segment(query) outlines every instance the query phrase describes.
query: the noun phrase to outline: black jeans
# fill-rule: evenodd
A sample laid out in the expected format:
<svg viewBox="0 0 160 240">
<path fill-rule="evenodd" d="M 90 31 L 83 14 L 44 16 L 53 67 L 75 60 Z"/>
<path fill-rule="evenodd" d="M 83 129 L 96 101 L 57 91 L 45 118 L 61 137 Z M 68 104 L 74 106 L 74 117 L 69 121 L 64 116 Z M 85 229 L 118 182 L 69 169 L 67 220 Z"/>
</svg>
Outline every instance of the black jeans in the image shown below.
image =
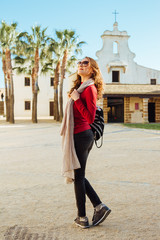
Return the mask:
<svg viewBox="0 0 160 240">
<path fill-rule="evenodd" d="M 76 153 L 80 163 L 81 167 L 82 168 L 74 170 L 75 179 L 74 184 L 75 194 L 77 207 L 78 209 L 78 216 L 81 217 L 86 216 L 86 211 L 85 207 L 86 197 L 85 195 L 86 193 L 90 200 L 93 205 L 93 207 L 95 207 L 101 203 L 101 202 L 97 194 L 92 187 L 88 181 L 85 177 L 85 171 L 87 159 L 94 142 L 94 138 L 93 133 L 91 129 L 75 134 L 74 135 L 74 141 Z"/>
</svg>

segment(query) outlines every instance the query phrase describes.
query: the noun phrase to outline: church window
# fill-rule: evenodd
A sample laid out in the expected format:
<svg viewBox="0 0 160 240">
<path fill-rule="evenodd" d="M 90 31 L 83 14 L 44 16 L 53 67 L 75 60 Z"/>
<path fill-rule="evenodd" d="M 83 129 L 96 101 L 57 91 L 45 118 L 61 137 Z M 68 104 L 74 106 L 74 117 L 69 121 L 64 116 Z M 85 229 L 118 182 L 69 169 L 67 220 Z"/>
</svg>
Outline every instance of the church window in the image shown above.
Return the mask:
<svg viewBox="0 0 160 240">
<path fill-rule="evenodd" d="M 119 82 L 119 71 L 112 71 L 112 82 Z"/>
<path fill-rule="evenodd" d="M 54 86 L 54 77 L 51 77 L 50 80 L 50 86 Z"/>
<path fill-rule="evenodd" d="M 113 42 L 113 52 L 114 54 L 118 54 L 118 42 L 114 41 L 116 42 Z"/>
<path fill-rule="evenodd" d="M 156 85 L 156 79 L 150 79 L 151 86 L 152 85 Z"/>
<path fill-rule="evenodd" d="M 30 78 L 29 77 L 25 77 L 25 86 L 30 86 Z"/>
<path fill-rule="evenodd" d="M 25 101 L 25 110 L 30 110 L 31 108 L 31 102 L 29 101 Z"/>
</svg>

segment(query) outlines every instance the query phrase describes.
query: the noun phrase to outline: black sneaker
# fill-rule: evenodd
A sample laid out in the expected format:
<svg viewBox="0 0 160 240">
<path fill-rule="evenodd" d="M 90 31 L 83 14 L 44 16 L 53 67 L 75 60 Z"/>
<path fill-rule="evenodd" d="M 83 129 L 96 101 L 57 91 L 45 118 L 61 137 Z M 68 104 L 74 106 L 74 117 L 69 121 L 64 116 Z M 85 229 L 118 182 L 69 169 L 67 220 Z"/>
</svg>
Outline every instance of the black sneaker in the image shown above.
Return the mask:
<svg viewBox="0 0 160 240">
<path fill-rule="evenodd" d="M 76 225 L 84 229 L 87 228 L 91 227 L 89 225 L 88 218 L 86 217 L 77 217 L 74 221 Z"/>
<path fill-rule="evenodd" d="M 111 211 L 106 205 L 102 204 L 102 208 L 101 206 L 100 210 L 96 211 L 98 210 L 94 209 L 94 214 L 92 220 L 92 225 L 96 226 L 103 222 L 107 217 L 110 213 Z"/>
</svg>

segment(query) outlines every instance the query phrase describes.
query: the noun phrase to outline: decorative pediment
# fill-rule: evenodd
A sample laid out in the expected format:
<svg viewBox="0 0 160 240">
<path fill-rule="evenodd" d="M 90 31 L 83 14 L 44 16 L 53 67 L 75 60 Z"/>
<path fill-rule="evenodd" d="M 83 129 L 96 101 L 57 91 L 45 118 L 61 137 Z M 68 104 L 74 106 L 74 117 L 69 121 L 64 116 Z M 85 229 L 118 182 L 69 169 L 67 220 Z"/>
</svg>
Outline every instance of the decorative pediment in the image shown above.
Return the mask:
<svg viewBox="0 0 160 240">
<path fill-rule="evenodd" d="M 112 68 L 122 69 L 125 74 L 127 66 L 126 64 L 125 64 L 121 61 L 114 61 L 107 64 L 107 66 L 108 74 L 110 72 Z"/>
</svg>

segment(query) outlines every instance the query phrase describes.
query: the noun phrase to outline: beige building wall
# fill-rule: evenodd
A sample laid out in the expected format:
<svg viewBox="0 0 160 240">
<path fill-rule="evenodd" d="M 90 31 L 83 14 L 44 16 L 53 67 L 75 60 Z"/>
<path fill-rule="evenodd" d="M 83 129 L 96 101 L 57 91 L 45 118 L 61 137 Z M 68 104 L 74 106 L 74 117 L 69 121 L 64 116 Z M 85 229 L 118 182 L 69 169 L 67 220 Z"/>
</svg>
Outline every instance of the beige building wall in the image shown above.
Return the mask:
<svg viewBox="0 0 160 240">
<path fill-rule="evenodd" d="M 131 123 L 142 123 L 143 121 L 143 99 L 138 97 L 130 97 L 130 107 L 131 119 Z"/>
<path fill-rule="evenodd" d="M 155 121 L 156 123 L 160 123 L 160 97 L 145 98 L 137 97 L 124 97 L 124 123 L 148 123 L 148 114 L 149 116 L 148 109 L 148 103 L 155 103 Z M 105 123 L 108 123 L 108 113 L 109 109 L 108 104 L 108 99 L 106 96 L 103 100 L 103 104 L 104 118 Z"/>
<path fill-rule="evenodd" d="M 156 123 L 160 123 L 160 98 L 158 99 L 156 99 L 155 104 L 155 121 Z"/>
</svg>

